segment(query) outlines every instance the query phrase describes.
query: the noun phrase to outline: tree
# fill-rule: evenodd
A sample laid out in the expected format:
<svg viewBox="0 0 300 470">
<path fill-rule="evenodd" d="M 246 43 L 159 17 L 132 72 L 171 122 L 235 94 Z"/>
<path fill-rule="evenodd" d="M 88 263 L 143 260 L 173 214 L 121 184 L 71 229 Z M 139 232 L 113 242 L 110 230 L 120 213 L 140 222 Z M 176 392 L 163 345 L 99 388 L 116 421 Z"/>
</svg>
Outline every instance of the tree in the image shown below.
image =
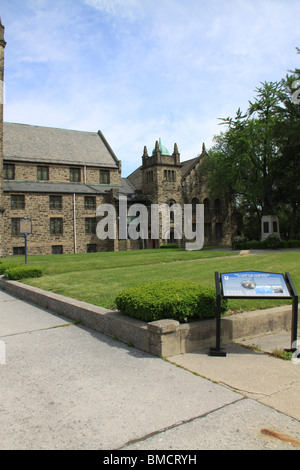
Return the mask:
<svg viewBox="0 0 300 470">
<path fill-rule="evenodd" d="M 286 238 L 295 238 L 296 234 L 300 235 L 300 69 L 297 68 L 279 82 L 263 82 L 255 90 L 255 96 L 244 115 L 239 108 L 234 118 L 222 118 L 221 123 L 226 126 L 226 130 L 214 137 L 214 144 L 208 155 L 204 170 L 211 192 L 218 197 L 228 196 L 235 198 L 237 208 L 243 215 L 245 226 L 252 235 L 255 225 L 258 237 L 260 233 L 260 222 L 262 214 L 269 215 L 275 211 L 281 217 Z M 296 47 L 297 54 L 300 54 L 300 48 Z"/>
<path fill-rule="evenodd" d="M 280 119 L 275 130 L 277 143 L 281 151 L 281 158 L 276 162 L 275 171 L 275 177 L 277 182 L 275 192 L 275 200 L 279 208 L 285 207 L 289 214 L 289 220 L 288 237 L 291 239 L 295 238 L 297 221 L 299 217 L 300 187 L 300 100 L 295 100 L 294 84 L 297 83 L 300 76 L 300 69 L 298 74 L 288 75 L 281 81 L 284 88 L 282 100 L 282 106 L 280 109 Z"/>
<path fill-rule="evenodd" d="M 273 195 L 275 184 L 275 171 L 276 162 L 280 157 L 280 151 L 275 136 L 280 113 L 279 108 L 283 86 L 281 82 L 265 82 L 255 90 L 256 96 L 253 102 L 249 101 L 249 107 L 244 115 L 239 108 L 234 118 L 221 118 L 222 123 L 227 126 L 227 130 L 214 138 L 215 145 L 208 153 L 207 163 L 205 169 L 211 191 L 220 197 L 229 192 L 236 200 L 237 208 L 245 215 L 251 215 L 255 214 L 260 222 L 261 214 L 273 214 Z"/>
</svg>

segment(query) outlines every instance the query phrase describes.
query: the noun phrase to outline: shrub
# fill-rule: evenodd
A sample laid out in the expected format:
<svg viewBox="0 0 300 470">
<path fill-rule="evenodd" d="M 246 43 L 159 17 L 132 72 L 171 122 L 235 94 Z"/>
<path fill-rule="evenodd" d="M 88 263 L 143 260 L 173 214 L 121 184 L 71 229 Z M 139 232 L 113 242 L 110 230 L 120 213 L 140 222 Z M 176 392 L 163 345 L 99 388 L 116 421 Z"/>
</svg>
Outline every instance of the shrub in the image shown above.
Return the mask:
<svg viewBox="0 0 300 470">
<path fill-rule="evenodd" d="M 300 247 L 300 240 L 288 240 L 287 243 L 287 247 L 290 248 L 296 248 Z"/>
<path fill-rule="evenodd" d="M 204 287 L 198 284 L 185 281 L 161 281 L 147 284 L 141 284 L 137 286 L 120 292 L 115 299 L 116 306 L 124 314 L 149 322 L 162 319 L 174 319 L 180 322 L 189 322 L 197 319 L 206 318 L 211 318 L 216 316 L 216 293 L 214 288 Z M 227 306 L 227 301 L 222 298 L 222 312 L 225 313 Z"/>
<path fill-rule="evenodd" d="M 265 239 L 263 243 L 264 247 L 267 248 L 276 249 L 281 248 L 283 247 L 283 243 L 279 236 L 275 234 L 269 234 Z"/>
<path fill-rule="evenodd" d="M 178 245 L 173 243 L 169 243 L 171 244 L 165 244 L 160 246 L 160 248 L 166 249 L 171 248 L 169 249 L 174 248 L 178 248 Z"/>
<path fill-rule="evenodd" d="M 247 237 L 243 236 L 235 236 L 232 241 L 232 249 L 235 250 L 240 249 L 244 249 L 246 245 L 247 242 L 249 241 Z"/>
<path fill-rule="evenodd" d="M 9 269 L 11 266 L 11 264 L 6 264 L 1 262 L 0 267 L 0 275 L 3 275 L 7 269 Z"/>
<path fill-rule="evenodd" d="M 10 280 L 18 280 L 26 278 L 39 277 L 40 277 L 44 274 L 44 270 L 42 268 L 34 266 L 16 266 L 12 267 L 10 266 L 11 267 L 6 267 L 5 273 L 4 273 L 6 278 Z"/>
<path fill-rule="evenodd" d="M 262 249 L 263 247 L 263 242 L 261 241 L 255 240 L 251 240 L 253 241 L 249 241 L 246 243 L 244 248 L 247 249 Z"/>
</svg>

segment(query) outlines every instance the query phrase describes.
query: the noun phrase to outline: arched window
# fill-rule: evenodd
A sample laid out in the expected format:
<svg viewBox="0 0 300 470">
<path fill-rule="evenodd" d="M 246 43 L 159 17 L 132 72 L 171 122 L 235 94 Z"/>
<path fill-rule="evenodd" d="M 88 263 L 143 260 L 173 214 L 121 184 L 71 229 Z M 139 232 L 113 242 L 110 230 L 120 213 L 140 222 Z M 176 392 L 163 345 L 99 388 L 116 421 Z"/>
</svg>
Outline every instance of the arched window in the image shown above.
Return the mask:
<svg viewBox="0 0 300 470">
<path fill-rule="evenodd" d="M 197 204 L 199 204 L 200 203 L 198 198 L 193 198 L 192 201 L 192 214 L 196 214 L 196 208 Z"/>
<path fill-rule="evenodd" d="M 172 199 L 168 201 L 168 204 L 171 209 L 172 204 L 176 204 L 175 200 Z M 174 211 L 170 211 L 170 221 L 174 221 Z"/>
<path fill-rule="evenodd" d="M 215 215 L 221 215 L 222 211 L 221 201 L 220 199 L 216 199 L 215 202 L 214 206 L 215 208 Z"/>
<path fill-rule="evenodd" d="M 205 198 L 203 202 L 204 206 L 204 214 L 206 215 L 210 215 L 210 200 L 207 198 Z"/>
</svg>

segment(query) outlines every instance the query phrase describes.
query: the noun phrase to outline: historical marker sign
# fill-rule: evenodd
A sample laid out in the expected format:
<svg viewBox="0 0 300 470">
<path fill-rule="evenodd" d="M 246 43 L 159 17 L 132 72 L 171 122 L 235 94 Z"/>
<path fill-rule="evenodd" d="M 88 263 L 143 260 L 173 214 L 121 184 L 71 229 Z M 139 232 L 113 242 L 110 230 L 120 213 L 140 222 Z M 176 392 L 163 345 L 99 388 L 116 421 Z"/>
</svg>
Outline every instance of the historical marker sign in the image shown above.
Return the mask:
<svg viewBox="0 0 300 470">
<path fill-rule="evenodd" d="M 273 298 L 292 299 L 292 312 L 291 335 L 291 348 L 286 351 L 294 351 L 295 349 L 293 345 L 296 344 L 297 338 L 298 308 L 298 295 L 289 273 L 282 274 L 276 273 L 253 271 L 245 271 L 241 272 L 237 272 L 221 273 L 215 272 L 216 298 L 216 348 L 210 348 L 210 356 L 226 356 L 226 350 L 220 347 L 221 343 L 221 298 Z"/>
<path fill-rule="evenodd" d="M 27 217 L 22 217 L 24 218 L 20 218 L 20 234 L 25 235 L 33 234 L 32 233 L 32 223 L 31 218 Z"/>
<path fill-rule="evenodd" d="M 223 297 L 234 298 L 243 298 L 247 297 L 260 298 L 290 298 L 291 296 L 283 274 L 277 273 L 250 271 L 241 272 L 223 273 L 221 275 L 222 291 Z"/>
</svg>

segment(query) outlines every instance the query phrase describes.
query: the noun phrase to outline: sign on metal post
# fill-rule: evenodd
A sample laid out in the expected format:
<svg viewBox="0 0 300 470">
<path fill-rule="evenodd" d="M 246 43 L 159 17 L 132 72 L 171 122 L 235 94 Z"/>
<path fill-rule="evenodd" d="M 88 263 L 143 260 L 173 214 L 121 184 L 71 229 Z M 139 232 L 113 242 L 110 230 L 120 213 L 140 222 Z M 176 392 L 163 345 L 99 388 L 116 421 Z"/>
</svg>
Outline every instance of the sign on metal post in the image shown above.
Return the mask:
<svg viewBox="0 0 300 470">
<path fill-rule="evenodd" d="M 21 235 L 24 235 L 25 247 L 25 264 L 27 264 L 27 236 L 32 234 L 32 223 L 31 218 L 27 217 L 22 217 L 24 218 L 20 218 L 20 228 L 19 230 Z"/>
<path fill-rule="evenodd" d="M 220 348 L 221 334 L 221 297 L 226 299 L 231 298 L 254 298 L 258 299 L 267 298 L 271 298 L 292 299 L 291 348 L 285 351 L 296 351 L 292 344 L 296 344 L 297 338 L 298 308 L 298 295 L 289 273 L 286 274 L 254 271 L 246 271 L 242 272 L 237 272 L 221 273 L 215 272 L 216 293 L 217 297 L 216 302 L 217 313 L 216 320 L 216 348 L 210 348 L 210 355 L 219 356 L 226 356 L 225 348 Z"/>
</svg>

